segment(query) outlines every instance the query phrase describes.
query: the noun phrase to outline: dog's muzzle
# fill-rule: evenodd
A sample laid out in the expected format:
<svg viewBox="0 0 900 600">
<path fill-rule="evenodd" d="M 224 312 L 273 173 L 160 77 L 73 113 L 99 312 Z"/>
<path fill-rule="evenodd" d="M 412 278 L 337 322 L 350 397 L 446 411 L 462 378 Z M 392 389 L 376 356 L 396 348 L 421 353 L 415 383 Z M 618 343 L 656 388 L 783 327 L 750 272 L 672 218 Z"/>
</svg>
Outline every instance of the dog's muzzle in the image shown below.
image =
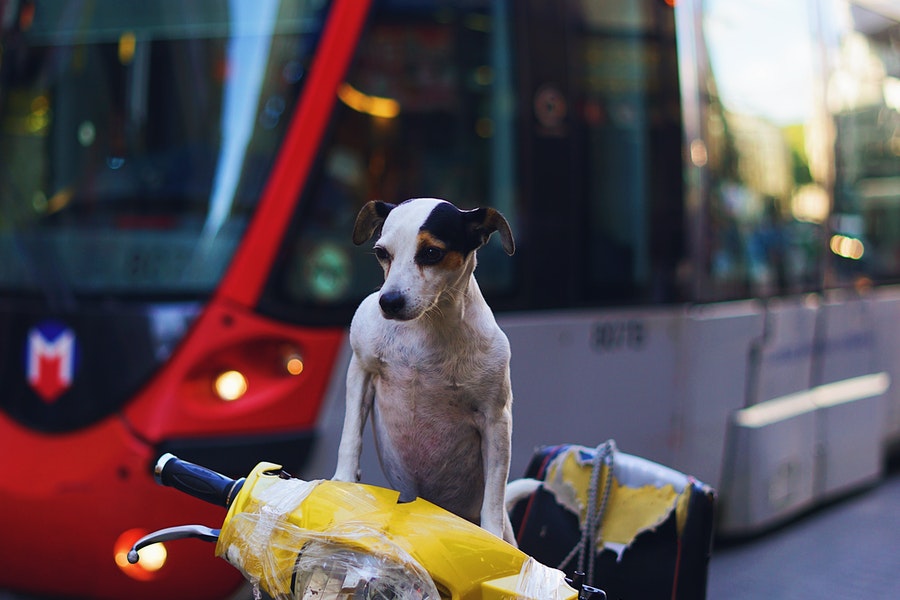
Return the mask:
<svg viewBox="0 0 900 600">
<path fill-rule="evenodd" d="M 384 316 L 389 319 L 404 319 L 403 313 L 406 306 L 406 298 L 402 293 L 395 291 L 388 291 L 382 293 L 379 298 L 379 304 Z"/>
</svg>

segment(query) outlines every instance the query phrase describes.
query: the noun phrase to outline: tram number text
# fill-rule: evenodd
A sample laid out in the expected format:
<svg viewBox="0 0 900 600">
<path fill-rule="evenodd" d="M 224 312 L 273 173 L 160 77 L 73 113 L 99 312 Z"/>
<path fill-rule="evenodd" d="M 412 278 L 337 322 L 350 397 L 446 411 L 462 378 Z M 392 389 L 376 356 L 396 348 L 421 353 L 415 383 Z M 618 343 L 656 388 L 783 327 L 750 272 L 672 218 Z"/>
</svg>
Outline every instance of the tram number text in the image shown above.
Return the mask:
<svg viewBox="0 0 900 600">
<path fill-rule="evenodd" d="M 596 323 L 593 328 L 591 343 L 594 350 L 598 352 L 606 353 L 624 351 L 638 351 L 643 348 L 647 340 L 647 334 L 645 322 L 635 319 L 627 320 L 605 321 Z"/>
</svg>

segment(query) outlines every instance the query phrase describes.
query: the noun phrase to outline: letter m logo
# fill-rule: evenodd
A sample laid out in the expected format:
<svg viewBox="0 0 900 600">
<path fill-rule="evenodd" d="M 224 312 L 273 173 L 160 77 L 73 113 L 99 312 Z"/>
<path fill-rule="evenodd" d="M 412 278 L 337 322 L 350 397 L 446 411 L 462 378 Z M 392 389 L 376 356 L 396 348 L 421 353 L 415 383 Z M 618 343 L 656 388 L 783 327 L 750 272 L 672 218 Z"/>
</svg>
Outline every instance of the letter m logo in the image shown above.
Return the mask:
<svg viewBox="0 0 900 600">
<path fill-rule="evenodd" d="M 53 403 L 72 385 L 76 339 L 72 330 L 57 323 L 47 322 L 32 328 L 28 333 L 26 366 L 28 383 L 45 402 Z"/>
</svg>

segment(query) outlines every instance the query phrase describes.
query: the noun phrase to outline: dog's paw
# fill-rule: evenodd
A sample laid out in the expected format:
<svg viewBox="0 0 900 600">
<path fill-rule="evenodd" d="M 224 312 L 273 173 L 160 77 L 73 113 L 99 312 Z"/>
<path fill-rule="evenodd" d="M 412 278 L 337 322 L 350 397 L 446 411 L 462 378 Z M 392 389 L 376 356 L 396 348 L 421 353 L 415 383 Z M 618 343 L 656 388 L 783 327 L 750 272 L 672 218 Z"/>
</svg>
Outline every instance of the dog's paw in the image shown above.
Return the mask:
<svg viewBox="0 0 900 600">
<path fill-rule="evenodd" d="M 361 477 L 361 472 L 356 470 L 356 473 L 350 472 L 340 469 L 335 472 L 332 478 L 333 481 L 338 481 L 352 483 L 356 483 L 360 481 Z"/>
</svg>

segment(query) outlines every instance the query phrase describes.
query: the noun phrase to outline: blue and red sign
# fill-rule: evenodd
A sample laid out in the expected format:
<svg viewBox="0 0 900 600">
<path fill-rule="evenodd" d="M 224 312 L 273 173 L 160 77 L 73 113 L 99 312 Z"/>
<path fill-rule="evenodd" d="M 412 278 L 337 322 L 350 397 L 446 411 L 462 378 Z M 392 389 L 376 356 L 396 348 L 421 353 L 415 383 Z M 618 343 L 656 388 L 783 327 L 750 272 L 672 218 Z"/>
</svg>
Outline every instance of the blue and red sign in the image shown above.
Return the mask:
<svg viewBox="0 0 900 600">
<path fill-rule="evenodd" d="M 30 329 L 27 338 L 26 361 L 26 371 L 28 383 L 47 404 L 55 402 L 72 384 L 74 373 L 76 345 L 76 336 L 72 329 L 56 321 L 45 321 Z"/>
</svg>

